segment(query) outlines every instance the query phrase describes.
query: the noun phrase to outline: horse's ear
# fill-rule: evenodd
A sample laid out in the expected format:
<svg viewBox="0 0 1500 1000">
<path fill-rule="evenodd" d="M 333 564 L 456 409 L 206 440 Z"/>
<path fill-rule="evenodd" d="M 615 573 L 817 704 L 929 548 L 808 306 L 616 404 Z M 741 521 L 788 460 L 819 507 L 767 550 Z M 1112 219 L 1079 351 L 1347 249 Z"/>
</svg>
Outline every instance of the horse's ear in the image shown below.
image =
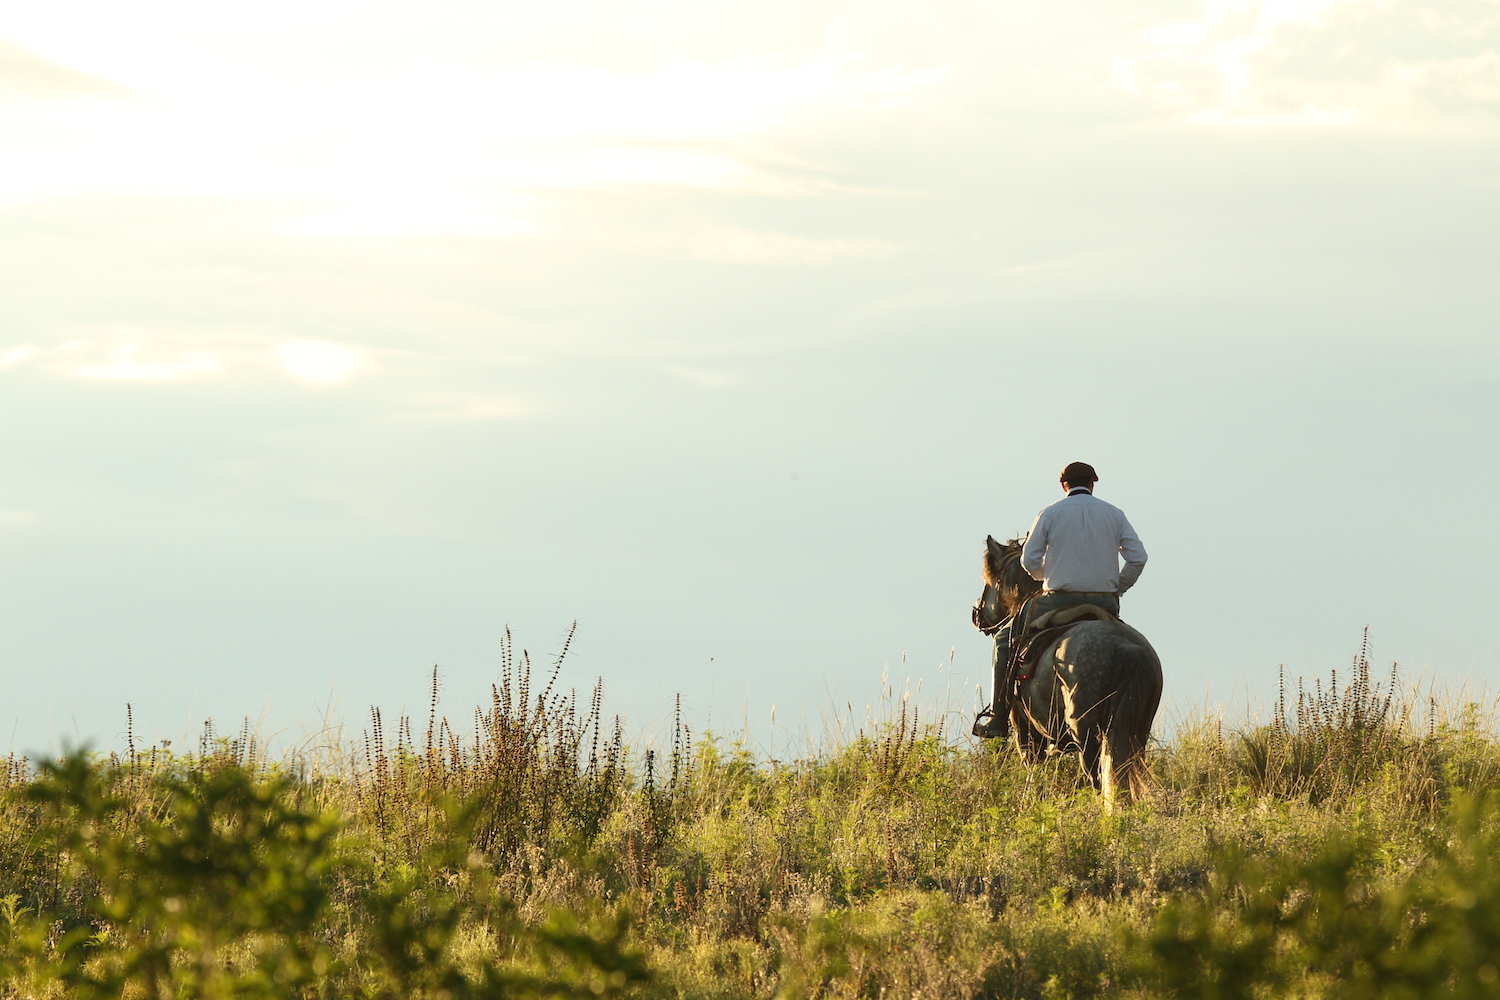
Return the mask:
<svg viewBox="0 0 1500 1000">
<path fill-rule="evenodd" d="M 991 536 L 987 536 L 986 543 L 986 549 L 982 563 L 982 575 L 986 584 L 993 587 L 1000 587 L 1001 570 L 1005 548 Z"/>
</svg>

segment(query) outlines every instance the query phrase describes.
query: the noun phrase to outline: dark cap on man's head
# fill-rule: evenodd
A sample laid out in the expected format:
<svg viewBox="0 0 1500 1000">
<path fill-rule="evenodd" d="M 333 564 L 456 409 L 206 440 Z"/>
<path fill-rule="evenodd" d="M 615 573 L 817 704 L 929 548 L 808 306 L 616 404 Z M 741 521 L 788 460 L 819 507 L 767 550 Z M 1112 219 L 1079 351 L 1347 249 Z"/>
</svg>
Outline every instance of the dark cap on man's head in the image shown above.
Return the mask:
<svg viewBox="0 0 1500 1000">
<path fill-rule="evenodd" d="M 1072 486 L 1091 486 L 1099 480 L 1094 469 L 1090 464 L 1079 462 L 1071 462 L 1063 469 L 1060 478 L 1060 482 Z"/>
</svg>

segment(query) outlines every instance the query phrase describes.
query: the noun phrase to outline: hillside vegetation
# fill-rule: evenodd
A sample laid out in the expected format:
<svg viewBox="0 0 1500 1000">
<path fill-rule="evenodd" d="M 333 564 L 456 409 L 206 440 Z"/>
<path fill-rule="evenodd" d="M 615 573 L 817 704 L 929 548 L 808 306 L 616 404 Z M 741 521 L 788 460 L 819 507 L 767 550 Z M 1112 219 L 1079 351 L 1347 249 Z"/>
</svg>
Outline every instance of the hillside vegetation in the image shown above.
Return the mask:
<svg viewBox="0 0 1500 1000">
<path fill-rule="evenodd" d="M 1500 997 L 1500 743 L 1477 707 L 1417 703 L 1372 677 L 1362 653 L 1348 672 L 1284 692 L 1268 723 L 1233 732 L 1210 718 L 1152 749 L 1153 798 L 1109 812 L 1067 756 L 1028 769 L 1010 747 L 954 741 L 895 701 L 888 719 L 785 761 L 674 724 L 658 752 L 627 747 L 619 722 L 603 718 L 598 688 L 588 704 L 533 686 L 529 662 L 507 657 L 504 678 L 459 738 L 440 714 L 388 726 L 376 711 L 363 738 L 343 750 L 266 760 L 254 737 L 205 734 L 191 754 L 159 746 L 38 763 L 9 760 L 0 810 L 0 969 L 5 997 L 928 997 Z"/>
</svg>

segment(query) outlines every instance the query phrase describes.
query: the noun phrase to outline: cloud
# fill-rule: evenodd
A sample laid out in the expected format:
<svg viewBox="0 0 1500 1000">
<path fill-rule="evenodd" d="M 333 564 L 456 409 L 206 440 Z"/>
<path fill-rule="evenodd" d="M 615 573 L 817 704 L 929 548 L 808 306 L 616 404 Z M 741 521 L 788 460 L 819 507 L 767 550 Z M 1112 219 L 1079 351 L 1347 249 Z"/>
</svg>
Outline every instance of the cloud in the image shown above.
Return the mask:
<svg viewBox="0 0 1500 1000">
<path fill-rule="evenodd" d="M 664 369 L 670 374 L 702 389 L 716 389 L 728 387 L 736 382 L 736 377 L 732 372 L 681 366 L 673 366 Z"/>
<path fill-rule="evenodd" d="M 724 228 L 709 231 L 692 240 L 688 247 L 690 255 L 699 259 L 739 263 L 764 264 L 820 264 L 844 257 L 859 257 L 890 252 L 895 246 L 882 241 L 838 238 L 809 238 L 774 232 L 754 231 L 735 228 Z"/>
<path fill-rule="evenodd" d="M 821 197 L 843 192 L 837 183 L 814 176 L 771 150 L 776 134 L 852 126 L 917 102 L 949 73 L 945 67 L 893 67 L 856 55 L 836 53 L 795 59 L 744 55 L 717 63 L 671 59 L 634 70 L 561 63 L 487 67 L 428 59 L 333 74 L 265 64 L 215 69 L 182 55 L 155 69 L 131 63 L 131 73 L 148 82 L 151 101 L 50 113 L 40 124 L 30 110 L 0 108 L 1 199 L 16 201 L 66 197 L 160 195 L 238 200 L 282 209 L 270 228 L 303 236 L 475 236 L 504 239 L 538 231 L 537 211 L 548 193 L 649 185 L 787 197 Z"/>
<path fill-rule="evenodd" d="M 37 513 L 29 510 L 9 509 L 0 509 L 0 530 L 18 530 L 33 526 L 39 519 Z"/>
<path fill-rule="evenodd" d="M 308 384 L 329 386 L 347 383 L 356 373 L 368 365 L 365 356 L 349 347 L 327 341 L 299 340 L 284 343 L 273 349 L 273 354 L 287 374 L 297 380 Z"/>
<path fill-rule="evenodd" d="M 433 236 L 440 235 L 503 238 L 521 236 L 536 232 L 538 227 L 517 213 L 509 216 L 484 199 L 456 197 L 450 192 L 432 190 L 415 199 L 410 193 L 390 192 L 388 198 L 375 191 L 365 198 L 318 214 L 297 217 L 278 227 L 279 231 L 292 235 L 315 236 L 382 237 Z"/>
<path fill-rule="evenodd" d="M 0 350 L 0 369 L 7 369 L 25 362 L 41 354 L 42 350 L 32 345 L 26 344 L 11 348 Z"/>
<path fill-rule="evenodd" d="M 410 419 L 435 422 L 479 422 L 517 418 L 534 412 L 534 406 L 525 401 L 512 398 L 488 396 L 476 397 L 451 394 L 427 394 L 411 400 L 419 409 L 408 415 Z"/>
<path fill-rule="evenodd" d="M 1139 46 L 1111 61 L 1115 86 L 1150 103 L 1159 111 L 1207 124 L 1274 125 L 1345 125 L 1351 123 L 1497 115 L 1500 106 L 1500 3 L 1472 0 L 1205 0 L 1198 19 L 1154 24 L 1139 33 Z"/>
<path fill-rule="evenodd" d="M 468 134 L 490 141 L 591 139 L 630 142 L 692 142 L 733 139 L 778 128 L 799 117 L 884 111 L 909 104 L 917 95 L 949 75 L 947 67 L 908 68 L 872 65 L 859 55 L 833 54 L 802 61 L 746 55 L 724 62 L 700 62 L 674 58 L 647 72 L 620 72 L 593 66 L 554 63 L 503 72 L 445 63 L 423 63 L 398 76 L 375 82 L 372 96 L 383 109 L 420 130 L 443 136 L 454 125 L 469 124 Z M 488 112 L 477 121 L 471 112 L 478 105 Z"/>
<path fill-rule="evenodd" d="M 51 375 L 98 381 L 161 383 L 225 376 L 232 372 L 240 379 L 258 380 L 279 372 L 305 384 L 329 386 L 344 384 L 370 365 L 369 353 L 344 344 L 320 340 L 302 339 L 277 342 L 265 334 L 208 330 L 196 331 L 148 330 L 121 327 L 90 331 L 88 336 L 41 348 L 29 344 L 0 350 L 0 370 L 31 363 Z"/>
<path fill-rule="evenodd" d="M 782 168 L 753 139 L 820 120 L 879 115 L 904 106 L 946 75 L 944 68 L 912 70 L 867 65 L 857 57 L 825 57 L 797 63 L 745 56 L 719 65 L 675 60 L 647 72 L 617 72 L 590 66 L 555 64 L 508 70 L 426 62 L 401 72 L 311 94 L 287 95 L 288 114 L 309 123 L 285 128 L 289 135 L 323 129 L 331 152 L 321 169 L 300 179 L 335 207 L 291 224 L 290 230 L 312 234 L 450 234 L 507 237 L 537 231 L 531 218 L 543 193 L 641 184 L 777 196 L 817 197 L 841 192 L 835 183 Z M 279 146 L 282 136 L 270 135 L 268 148 Z"/>
<path fill-rule="evenodd" d="M 115 347 L 109 360 L 101 364 L 86 364 L 73 369 L 71 373 L 81 378 L 120 381 L 159 382 L 178 381 L 219 374 L 225 367 L 217 355 L 204 352 L 189 352 L 172 361 L 144 361 L 137 358 L 144 348 L 141 342 L 132 342 Z"/>
<path fill-rule="evenodd" d="M 131 95 L 129 89 L 112 81 L 73 70 L 45 59 L 17 45 L 0 39 L 0 98 L 32 98 L 51 99 L 85 97 L 122 97 Z"/>
</svg>

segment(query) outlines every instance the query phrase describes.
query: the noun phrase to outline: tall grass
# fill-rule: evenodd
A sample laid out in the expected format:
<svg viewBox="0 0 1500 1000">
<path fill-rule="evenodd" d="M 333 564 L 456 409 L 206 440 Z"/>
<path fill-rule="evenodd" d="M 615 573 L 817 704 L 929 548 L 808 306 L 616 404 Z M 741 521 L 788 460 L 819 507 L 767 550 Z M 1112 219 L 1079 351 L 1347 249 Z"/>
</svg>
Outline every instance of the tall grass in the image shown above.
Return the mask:
<svg viewBox="0 0 1500 1000">
<path fill-rule="evenodd" d="M 269 756 L 246 727 L 232 738 L 205 731 L 193 753 L 137 746 L 131 725 L 124 754 L 77 753 L 40 767 L 11 757 L 0 780 L 0 959 L 7 996 L 301 996 L 1000 997 L 1336 995 L 1339 982 L 1402 982 L 1403 995 L 1483 995 L 1496 962 L 1474 913 L 1500 912 L 1500 883 L 1466 842 L 1488 845 L 1500 823 L 1487 798 L 1500 776 L 1500 741 L 1476 705 L 1441 707 L 1373 674 L 1364 646 L 1343 677 L 1286 683 L 1268 722 L 1230 730 L 1208 718 L 1151 750 L 1152 799 L 1108 813 L 1068 756 L 1027 767 L 1009 747 L 956 741 L 901 701 L 857 732 L 773 761 L 730 739 L 689 732 L 677 710 L 659 751 L 627 744 L 621 720 L 606 716 L 599 686 L 584 700 L 557 687 L 562 654 L 541 671 L 506 638 L 500 680 L 460 733 L 439 711 L 437 674 L 425 719 L 371 717 L 364 733 L 341 753 Z M 1357 949 L 1330 936 L 1332 914 L 1345 932 L 1416 957 L 1371 979 Z M 1470 941 L 1470 959 L 1423 973 L 1438 942 Z M 1470 893 L 1445 910 L 1443 890 L 1468 879 Z M 1258 963 L 1263 973 L 1234 975 L 1235 963 Z"/>
</svg>

